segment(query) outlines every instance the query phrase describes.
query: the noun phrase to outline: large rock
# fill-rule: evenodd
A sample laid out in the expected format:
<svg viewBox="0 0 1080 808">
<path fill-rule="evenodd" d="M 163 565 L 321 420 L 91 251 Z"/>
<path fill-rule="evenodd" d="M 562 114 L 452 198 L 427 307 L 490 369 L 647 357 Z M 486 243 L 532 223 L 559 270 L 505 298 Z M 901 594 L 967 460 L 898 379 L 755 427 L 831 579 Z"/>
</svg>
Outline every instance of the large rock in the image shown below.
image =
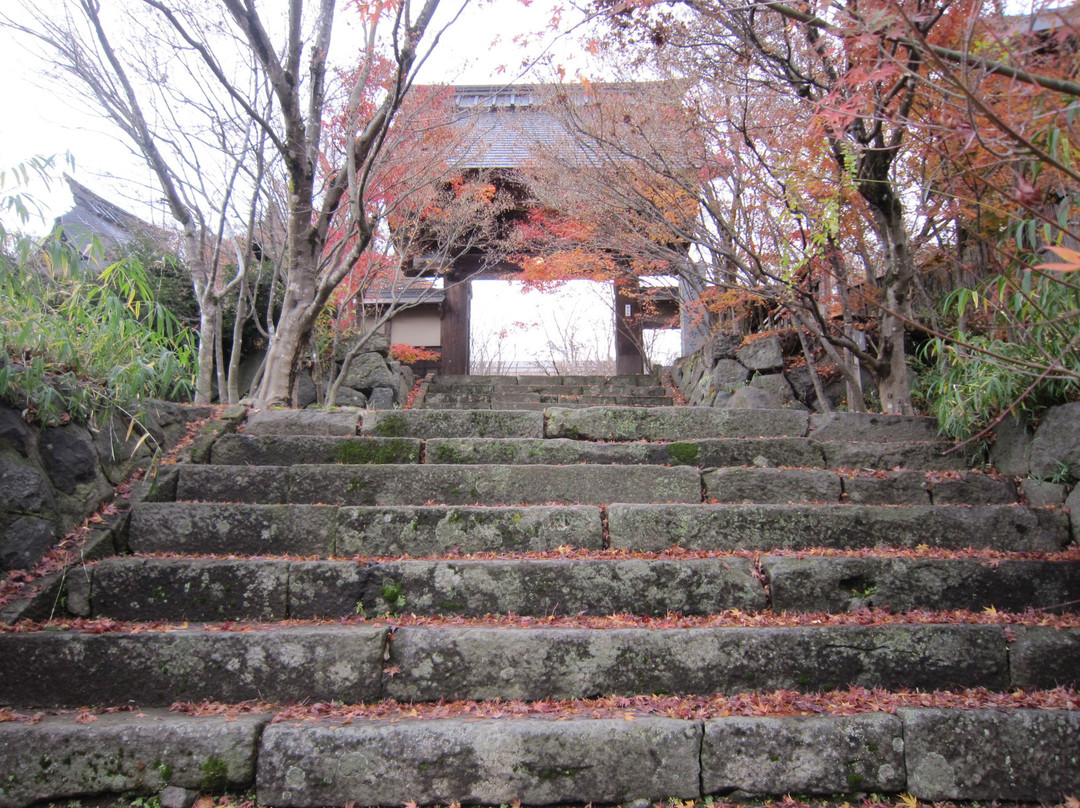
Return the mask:
<svg viewBox="0 0 1080 808">
<path fill-rule="evenodd" d="M 224 717 L 190 717 L 162 711 L 150 711 L 137 717 L 131 713 L 102 714 L 90 722 L 81 722 L 73 716 L 48 716 L 35 723 L 0 722 L 0 772 L 4 772 L 0 789 L 0 808 L 18 808 L 35 803 L 78 797 L 131 792 L 154 793 L 169 785 L 207 791 L 248 789 L 254 782 L 256 742 L 269 716 L 243 715 L 228 719 Z"/>
<path fill-rule="evenodd" d="M 896 712 L 902 721 L 908 780 L 907 789 L 912 795 L 927 802 L 981 800 L 1060 803 L 1063 795 L 1080 793 L 1080 712 L 1044 710 L 958 710 L 901 708 Z"/>
<path fill-rule="evenodd" d="M 730 393 L 745 384 L 751 372 L 741 363 L 732 359 L 720 359 L 716 363 L 709 378 L 711 388 L 714 393 Z"/>
<path fill-rule="evenodd" d="M 60 427 L 53 427 L 43 430 L 39 442 L 39 447 L 46 471 L 55 486 L 64 494 L 73 494 L 79 484 L 95 481 L 98 472 L 97 459 L 92 438 L 88 430 L 75 424 L 70 424 Z"/>
<path fill-rule="evenodd" d="M 394 375 L 390 370 L 383 355 L 373 352 L 359 354 L 353 359 L 343 380 L 341 385 L 360 391 L 369 391 L 376 387 L 384 387 L 393 388 L 395 384 Z"/>
<path fill-rule="evenodd" d="M 29 463 L 16 462 L 0 457 L 0 499 L 6 512 L 37 514 L 50 511 L 55 505 L 53 493 L 48 480 L 41 470 Z"/>
<path fill-rule="evenodd" d="M 1034 432 L 1025 421 L 1007 416 L 994 430 L 994 443 L 990 446 L 989 459 L 1001 474 L 1017 477 L 1026 477 L 1030 469 L 1030 458 L 1029 453 Z"/>
<path fill-rule="evenodd" d="M 1057 478 L 1061 481 L 1080 480 L 1080 401 L 1050 408 L 1044 413 L 1029 447 L 1030 476 L 1038 478 Z"/>
<path fill-rule="evenodd" d="M 722 406 L 726 409 L 737 410 L 773 410 L 781 408 L 783 403 L 780 397 L 771 391 L 751 386 L 746 386 L 735 390 L 727 400 L 716 406 Z"/>
<path fill-rule="evenodd" d="M 796 397 L 791 385 L 782 373 L 755 375 L 750 382 L 750 386 L 772 393 L 779 402 L 779 406 L 788 406 L 795 403 Z"/>
<path fill-rule="evenodd" d="M 779 339 L 774 335 L 769 334 L 745 343 L 736 351 L 736 357 L 741 364 L 752 371 L 778 371 L 783 369 L 783 356 Z"/>
<path fill-rule="evenodd" d="M 854 716 L 730 717 L 706 720 L 702 756 L 703 793 L 728 793 L 734 790 L 747 794 L 835 794 L 866 791 L 895 792 L 904 790 L 905 780 L 903 733 L 900 720 L 888 714 L 872 713 Z"/>
<path fill-rule="evenodd" d="M 25 570 L 35 566 L 54 544 L 58 536 L 56 526 L 49 520 L 32 516 L 18 516 L 4 529 L 0 542 L 0 570 Z"/>
<path fill-rule="evenodd" d="M 537 805 L 591 802 L 628 804 L 635 799 L 657 802 L 667 798 L 694 799 L 700 795 L 698 778 L 701 725 L 697 722 L 645 717 L 631 721 L 620 719 L 577 719 L 566 721 L 535 719 L 467 721 L 453 719 L 398 721 L 278 723 L 265 729 L 259 761 L 257 798 L 261 804 L 310 808 L 351 803 L 370 805 L 458 803 L 492 805 L 518 803 Z"/>
<path fill-rule="evenodd" d="M 11 447 L 20 455 L 25 458 L 29 456 L 34 447 L 34 437 L 33 430 L 19 414 L 18 411 L 5 406 L 0 406 L 0 447 Z"/>
</svg>

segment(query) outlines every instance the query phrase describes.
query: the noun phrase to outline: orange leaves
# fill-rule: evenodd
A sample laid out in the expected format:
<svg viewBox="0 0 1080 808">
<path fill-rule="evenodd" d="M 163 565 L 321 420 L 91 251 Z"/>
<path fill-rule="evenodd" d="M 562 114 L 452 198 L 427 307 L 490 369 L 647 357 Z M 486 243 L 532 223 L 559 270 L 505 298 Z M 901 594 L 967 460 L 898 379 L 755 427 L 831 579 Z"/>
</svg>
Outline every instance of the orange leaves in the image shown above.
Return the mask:
<svg viewBox="0 0 1080 808">
<path fill-rule="evenodd" d="M 1044 263 L 1036 265 L 1034 269 L 1043 269 L 1057 272 L 1066 273 L 1072 272 L 1080 270 L 1080 251 L 1073 250 L 1068 248 L 1055 246 L 1046 247 L 1064 260 L 1060 263 Z"/>
<path fill-rule="evenodd" d="M 209 703 L 172 705 L 171 711 L 195 715 L 224 715 L 254 712 L 276 712 L 272 722 L 326 720 L 347 724 L 355 720 L 432 720 L 454 718 L 493 719 L 526 718 L 556 720 L 591 718 L 596 719 L 612 718 L 628 721 L 650 716 L 695 720 L 732 716 L 850 715 L 872 712 L 892 713 L 903 707 L 958 709 L 1018 709 L 1073 710 L 1080 708 L 1080 692 L 1067 688 L 1038 691 L 993 692 L 980 688 L 952 691 L 916 692 L 902 690 L 894 692 L 853 686 L 847 689 L 821 693 L 806 693 L 789 690 L 722 696 L 612 696 L 590 699 L 523 701 L 459 701 L 428 703 L 405 703 L 389 700 L 367 704 L 316 703 L 284 706 L 252 702 L 229 705 Z"/>
</svg>

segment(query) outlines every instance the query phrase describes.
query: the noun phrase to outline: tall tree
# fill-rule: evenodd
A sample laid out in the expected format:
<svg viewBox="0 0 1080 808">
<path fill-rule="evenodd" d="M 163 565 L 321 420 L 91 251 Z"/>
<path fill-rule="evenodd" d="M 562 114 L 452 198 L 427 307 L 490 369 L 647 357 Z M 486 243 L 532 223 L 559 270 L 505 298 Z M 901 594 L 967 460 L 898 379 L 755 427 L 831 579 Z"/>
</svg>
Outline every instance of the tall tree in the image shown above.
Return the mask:
<svg viewBox="0 0 1080 808">
<path fill-rule="evenodd" d="M 105 14 L 98 0 L 64 0 L 59 15 L 48 16 L 24 1 L 21 15 L 3 14 L 3 23 L 31 35 L 58 58 L 59 67 L 87 87 L 100 108 L 121 130 L 153 173 L 185 238 L 185 257 L 191 262 L 207 331 L 217 322 L 220 294 L 241 283 L 242 272 L 227 280 L 217 272 L 226 249 L 238 243 L 242 266 L 254 240 L 246 231 L 266 216 L 263 201 L 268 173 L 280 166 L 284 232 L 280 272 L 284 290 L 276 320 L 269 324 L 269 348 L 256 399 L 263 403 L 289 403 L 317 318 L 333 292 L 371 243 L 378 227 L 377 208 L 368 202 L 392 122 L 412 84 L 423 55 L 420 48 L 439 1 L 427 0 L 417 9 L 404 0 L 347 3 L 362 36 L 346 78 L 340 83 L 329 58 L 339 8 L 336 0 L 287 0 L 282 17 L 270 16 L 252 0 L 134 0 Z M 134 64 L 122 57 L 115 41 L 134 32 L 151 45 Z M 204 338 L 200 356 L 199 398 L 208 398 L 213 340 Z M 324 118 L 340 99 L 339 149 L 326 150 Z M 196 127 L 217 149 L 191 135 L 190 113 L 205 121 L 221 121 L 220 131 L 207 122 Z M 345 234 L 346 250 L 327 250 L 333 233 Z M 170 96 L 156 92 L 179 72 Z M 168 102 L 179 95 L 190 104 L 183 112 Z M 209 205 L 198 194 L 207 186 L 216 186 Z M 214 171 L 232 181 L 205 182 Z"/>
</svg>

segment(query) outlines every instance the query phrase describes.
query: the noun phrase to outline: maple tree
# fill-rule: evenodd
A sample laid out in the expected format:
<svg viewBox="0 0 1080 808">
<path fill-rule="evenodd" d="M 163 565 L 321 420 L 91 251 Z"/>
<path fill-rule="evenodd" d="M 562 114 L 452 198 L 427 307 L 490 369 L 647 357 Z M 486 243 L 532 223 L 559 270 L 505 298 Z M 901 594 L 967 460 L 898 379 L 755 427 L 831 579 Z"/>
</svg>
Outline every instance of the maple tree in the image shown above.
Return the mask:
<svg viewBox="0 0 1080 808">
<path fill-rule="evenodd" d="M 975 284 L 966 299 L 984 306 L 983 317 L 1042 346 L 1031 322 L 1063 322 L 1077 308 L 1071 297 L 1048 314 L 1047 297 L 1036 295 L 1019 271 L 1037 262 L 1036 249 L 1072 238 L 1071 105 L 1077 51 L 1070 17 L 1048 34 L 1018 34 L 1024 24 L 981 2 L 899 2 L 819 4 L 696 2 L 601 2 L 594 5 L 608 33 L 591 44 L 628 68 L 673 77 L 658 94 L 670 100 L 662 115 L 629 104 L 613 114 L 572 110 L 573 129 L 588 143 L 594 160 L 587 167 L 621 204 L 623 194 L 637 203 L 614 205 L 619 214 L 641 210 L 640 175 L 675 184 L 697 204 L 697 216 L 676 220 L 660 205 L 649 209 L 652 227 L 667 229 L 669 240 L 690 245 L 686 277 L 707 326 L 716 327 L 727 312 L 756 307 L 775 325 L 788 321 L 822 347 L 848 382 L 848 405 L 861 408 L 860 365 L 873 373 L 885 411 L 911 412 L 910 342 L 936 336 L 963 350 L 981 350 L 962 333 L 945 333 L 958 315 L 939 302 L 966 283 Z M 1033 379 L 1076 379 L 1075 362 L 1061 361 L 1077 346 L 1066 339 L 1016 363 Z M 1035 266 L 1033 273 L 1060 294 L 1067 284 L 1065 264 Z M 980 287 L 997 268 L 1010 271 L 1009 296 Z M 1003 363 L 1006 352 L 983 349 L 982 355 Z"/>
</svg>

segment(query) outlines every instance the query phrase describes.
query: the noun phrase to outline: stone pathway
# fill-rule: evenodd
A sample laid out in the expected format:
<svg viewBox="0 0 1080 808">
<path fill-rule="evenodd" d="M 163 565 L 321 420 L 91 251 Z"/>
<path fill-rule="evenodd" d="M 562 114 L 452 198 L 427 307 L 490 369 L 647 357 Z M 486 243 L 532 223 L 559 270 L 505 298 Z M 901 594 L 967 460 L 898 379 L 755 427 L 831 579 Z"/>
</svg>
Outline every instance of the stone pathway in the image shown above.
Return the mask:
<svg viewBox="0 0 1080 808">
<path fill-rule="evenodd" d="M 846 709 L 824 699 L 819 713 L 743 715 L 707 705 L 722 697 L 748 703 L 784 692 L 976 691 L 984 701 L 1080 685 L 1080 630 L 1039 619 L 1080 598 L 1080 565 L 1066 512 L 1025 506 L 1010 480 L 964 469 L 924 418 L 623 405 L 658 398 L 647 379 L 561 380 L 578 404 L 606 394 L 605 407 L 554 407 L 533 380 L 514 385 L 519 402 L 491 378 L 433 382 L 415 411 L 251 412 L 238 432 L 217 437 L 205 462 L 168 467 L 116 537 L 117 553 L 68 571 L 61 597 L 74 621 L 0 633 L 0 701 L 13 717 L 67 710 L 41 719 L 0 721 L 0 808 L 77 796 L 164 788 L 253 790 L 263 805 L 597 803 L 798 794 L 909 793 L 923 800 L 1056 800 L 1080 793 L 1080 711 L 902 706 L 896 710 Z M 166 709 L 176 702 L 217 704 L 196 716 Z M 649 708 L 695 698 L 699 708 Z M 78 715 L 89 704 L 122 711 Z"/>
</svg>

